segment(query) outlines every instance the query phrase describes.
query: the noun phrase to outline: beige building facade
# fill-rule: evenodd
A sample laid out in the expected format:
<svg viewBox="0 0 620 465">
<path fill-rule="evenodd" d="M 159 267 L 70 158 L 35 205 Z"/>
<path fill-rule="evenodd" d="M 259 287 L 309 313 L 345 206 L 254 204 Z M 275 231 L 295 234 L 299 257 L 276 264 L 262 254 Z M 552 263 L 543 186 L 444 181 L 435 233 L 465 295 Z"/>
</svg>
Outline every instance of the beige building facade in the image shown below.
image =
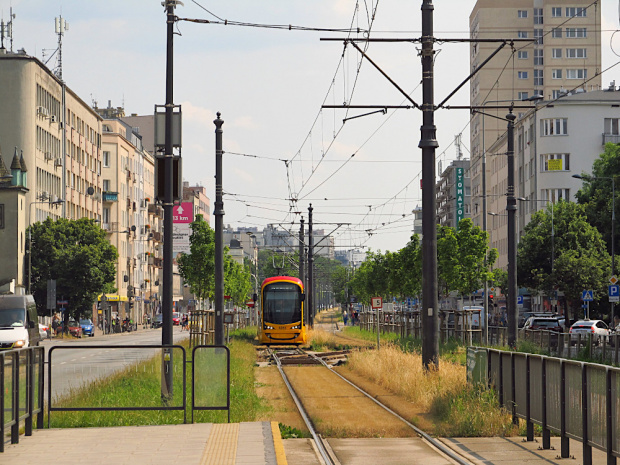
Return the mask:
<svg viewBox="0 0 620 465">
<path fill-rule="evenodd" d="M 0 102 L 0 148 L 4 164 L 9 167 L 16 149 L 23 159 L 28 173 L 27 189 L 23 193 L 18 205 L 19 223 L 13 233 L 0 235 L 4 248 L 18 250 L 9 256 L 10 265 L 0 267 L 0 282 L 13 279 L 16 293 L 26 292 L 28 279 L 24 264 L 26 255 L 23 236 L 29 224 L 47 219 L 63 217 L 74 219 L 85 217 L 97 220 L 101 219 L 101 117 L 94 111 L 37 59 L 22 52 L 12 53 L 0 48 Z M 7 215 L 14 210 L 6 209 Z"/>
<path fill-rule="evenodd" d="M 153 156 L 143 148 L 140 135 L 130 126 L 118 118 L 106 118 L 102 124 L 102 228 L 107 231 L 109 241 L 118 249 L 117 273 L 115 286 L 118 290 L 118 296 L 113 296 L 117 304 L 112 306 L 121 319 L 128 316 L 136 322 L 141 322 L 145 313 L 152 314 L 157 310 L 158 304 L 159 284 L 161 280 L 162 252 L 161 208 L 154 204 L 154 184 L 155 180 Z"/>
<path fill-rule="evenodd" d="M 601 6 L 600 1 L 584 0 L 565 1 L 561 0 L 478 0 L 470 16 L 470 36 L 474 39 L 526 39 L 528 42 L 514 42 L 514 48 L 509 44 L 478 72 L 470 83 L 470 102 L 472 106 L 481 106 L 489 116 L 475 113 L 470 124 L 472 216 L 474 224 L 482 227 L 484 223 L 483 198 L 488 200 L 487 211 L 493 211 L 490 205 L 495 197 L 505 195 L 505 157 L 494 156 L 490 148 L 506 131 L 506 122 L 491 116 L 505 117 L 511 102 L 518 106 L 535 107 L 537 97 L 549 101 L 576 90 L 588 92 L 601 89 Z M 470 44 L 470 63 L 472 71 L 499 47 L 498 41 Z M 529 108 L 514 108 L 514 114 L 520 119 Z M 486 193 L 483 188 L 483 164 L 486 164 Z M 493 109 L 503 105 L 505 109 Z"/>
</svg>

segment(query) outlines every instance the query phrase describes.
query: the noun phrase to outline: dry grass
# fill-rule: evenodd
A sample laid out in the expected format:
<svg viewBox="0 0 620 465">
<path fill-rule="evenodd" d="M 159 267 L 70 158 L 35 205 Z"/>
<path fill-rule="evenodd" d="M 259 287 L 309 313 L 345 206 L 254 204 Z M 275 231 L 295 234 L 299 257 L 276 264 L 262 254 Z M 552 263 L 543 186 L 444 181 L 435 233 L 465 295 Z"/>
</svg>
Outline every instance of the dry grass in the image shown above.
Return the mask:
<svg viewBox="0 0 620 465">
<path fill-rule="evenodd" d="M 359 374 L 372 380 L 381 386 L 417 405 L 426 410 L 430 410 L 434 399 L 441 395 L 448 394 L 456 394 L 467 386 L 465 367 L 449 362 L 441 362 L 439 370 L 424 373 L 421 355 L 414 353 L 404 353 L 395 346 L 388 345 L 383 347 L 378 351 L 355 352 L 350 355 L 348 364 L 350 369 Z"/>
<path fill-rule="evenodd" d="M 423 369 L 421 355 L 414 353 L 404 353 L 398 347 L 387 345 L 379 351 L 362 351 L 352 353 L 349 358 L 348 368 L 355 373 L 374 382 L 389 391 L 411 402 L 424 413 L 430 413 L 435 423 L 433 434 L 448 436 L 478 436 L 511 435 L 515 433 L 511 424 L 511 418 L 505 410 L 499 408 L 494 394 L 488 390 L 481 390 L 466 384 L 466 368 L 459 364 L 443 360 L 439 363 L 439 369 L 426 372 Z"/>
</svg>

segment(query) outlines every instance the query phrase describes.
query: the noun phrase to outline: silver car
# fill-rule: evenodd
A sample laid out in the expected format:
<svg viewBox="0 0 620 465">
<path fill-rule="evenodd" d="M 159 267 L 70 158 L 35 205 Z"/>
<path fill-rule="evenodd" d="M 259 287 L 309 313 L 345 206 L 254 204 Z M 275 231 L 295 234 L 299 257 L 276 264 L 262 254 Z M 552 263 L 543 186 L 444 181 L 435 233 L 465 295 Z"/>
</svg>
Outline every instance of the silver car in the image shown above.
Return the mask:
<svg viewBox="0 0 620 465">
<path fill-rule="evenodd" d="M 579 320 L 573 324 L 569 330 L 571 341 L 572 344 L 578 340 L 580 334 L 582 341 L 587 341 L 589 336 L 591 335 L 594 343 L 600 344 L 604 340 L 608 340 L 610 333 L 610 329 L 604 321 L 600 320 Z"/>
</svg>

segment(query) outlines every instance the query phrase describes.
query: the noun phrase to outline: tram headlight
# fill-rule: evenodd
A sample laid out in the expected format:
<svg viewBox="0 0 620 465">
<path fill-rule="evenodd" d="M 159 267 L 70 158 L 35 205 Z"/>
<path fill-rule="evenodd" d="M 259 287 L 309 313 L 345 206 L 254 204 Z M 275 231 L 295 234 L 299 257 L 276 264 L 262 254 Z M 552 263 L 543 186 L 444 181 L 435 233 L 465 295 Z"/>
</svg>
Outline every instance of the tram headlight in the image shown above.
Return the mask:
<svg viewBox="0 0 620 465">
<path fill-rule="evenodd" d="M 269 330 L 271 330 L 276 329 L 272 326 L 266 325 L 264 325 L 264 329 Z"/>
<path fill-rule="evenodd" d="M 292 329 L 301 329 L 301 325 L 295 325 L 297 326 L 292 326 L 291 330 Z"/>
</svg>

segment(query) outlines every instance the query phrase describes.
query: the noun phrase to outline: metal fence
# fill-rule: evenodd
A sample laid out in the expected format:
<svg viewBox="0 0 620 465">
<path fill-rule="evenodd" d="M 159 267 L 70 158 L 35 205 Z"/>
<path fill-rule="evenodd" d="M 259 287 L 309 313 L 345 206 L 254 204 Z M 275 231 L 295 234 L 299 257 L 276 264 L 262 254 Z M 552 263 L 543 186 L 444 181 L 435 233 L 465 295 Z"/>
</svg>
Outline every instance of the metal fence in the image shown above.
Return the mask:
<svg viewBox="0 0 620 465">
<path fill-rule="evenodd" d="M 19 444 L 19 423 L 24 422 L 26 436 L 32 436 L 33 422 L 36 416 L 36 428 L 43 428 L 43 397 L 44 387 L 43 368 L 45 354 L 43 347 L 30 347 L 22 349 L 5 351 L 0 351 L 0 452 L 4 452 L 4 441 L 7 429 L 11 428 L 11 444 Z"/>
<path fill-rule="evenodd" d="M 50 424 L 51 412 L 70 411 L 183 411 L 184 423 L 187 423 L 186 412 L 187 403 L 186 388 L 186 352 L 184 347 L 176 345 L 165 346 L 157 345 L 72 345 L 52 346 L 48 353 L 48 394 L 47 398 L 48 428 Z M 79 392 L 98 380 L 104 380 L 120 371 L 136 368 L 136 375 L 146 376 L 147 379 L 162 380 L 164 368 L 171 365 L 163 361 L 172 362 L 173 378 L 175 384 L 175 372 L 180 372 L 173 390 L 174 397 L 163 404 L 160 392 L 153 392 L 140 398 L 141 405 L 115 405 L 103 397 L 95 400 L 97 405 L 90 404 L 91 400 L 67 398 L 64 394 L 68 392 Z M 77 351 L 96 351 L 97 357 L 75 357 L 71 363 L 61 362 L 55 365 L 54 358 L 60 352 L 75 352 Z M 155 363 L 151 370 L 137 370 L 138 364 L 154 357 L 157 353 L 161 353 L 161 363 Z M 125 350 L 123 363 L 115 365 L 111 362 L 107 351 Z M 56 394 L 53 388 L 55 382 L 63 383 L 60 390 L 63 395 Z M 66 383 L 72 380 L 72 384 Z M 177 395 L 180 389 L 181 395 Z"/>
<path fill-rule="evenodd" d="M 375 333 L 378 325 L 380 333 L 393 333 L 401 337 L 422 338 L 421 316 L 419 310 L 411 310 L 406 307 L 390 304 L 386 304 L 377 317 L 377 311 L 364 306 L 358 315 L 360 328 Z M 472 325 L 473 314 L 479 312 L 471 310 L 447 310 L 440 313 L 440 340 L 456 339 L 465 344 L 482 343 L 482 332 L 479 326 Z"/>
<path fill-rule="evenodd" d="M 193 348 L 192 353 L 192 424 L 194 420 L 194 410 L 228 410 L 228 420 L 230 424 L 230 350 L 225 346 L 201 345 Z"/>
<path fill-rule="evenodd" d="M 520 418 L 526 420 L 528 440 L 533 440 L 534 423 L 542 428 L 544 450 L 550 448 L 550 436 L 552 432 L 561 437 L 561 458 L 570 457 L 569 438 L 583 442 L 583 465 L 592 465 L 592 447 L 606 451 L 608 464 L 616 464 L 616 457 L 620 457 L 620 368 L 551 357 L 483 348 L 469 347 L 468 352 L 468 380 L 486 384 L 496 390 L 500 404 L 509 410 L 515 419 Z"/>
</svg>

